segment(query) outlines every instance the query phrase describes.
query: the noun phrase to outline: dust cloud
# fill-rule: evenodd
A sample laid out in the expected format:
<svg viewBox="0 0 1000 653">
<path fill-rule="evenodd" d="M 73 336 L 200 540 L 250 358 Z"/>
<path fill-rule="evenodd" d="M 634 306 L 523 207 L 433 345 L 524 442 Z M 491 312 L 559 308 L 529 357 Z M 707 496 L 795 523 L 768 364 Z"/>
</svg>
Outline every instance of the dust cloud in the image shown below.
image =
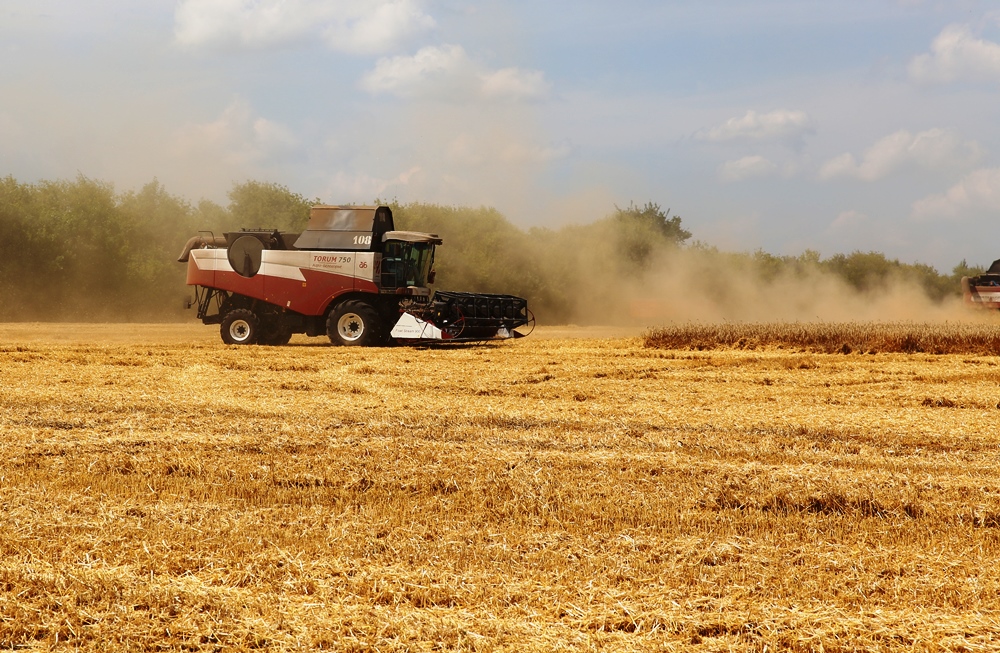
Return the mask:
<svg viewBox="0 0 1000 653">
<path fill-rule="evenodd" d="M 930 322 L 982 320 L 984 312 L 964 307 L 960 296 L 933 301 L 917 282 L 903 278 L 891 278 L 871 290 L 860 291 L 835 274 L 821 269 L 787 270 L 771 275 L 722 253 L 692 249 L 677 249 L 659 254 L 646 271 L 632 278 L 619 277 L 604 283 L 600 293 L 609 297 L 616 308 L 613 313 L 603 313 L 608 323 L 651 326 L 679 322 L 794 322 L 895 321 Z M 588 300 L 576 308 L 577 319 L 588 323 L 587 314 L 594 314 Z"/>
<path fill-rule="evenodd" d="M 930 296 L 917 275 L 907 276 L 907 269 L 872 270 L 862 291 L 816 257 L 778 258 L 766 254 L 730 253 L 703 246 L 677 246 L 656 241 L 650 234 L 639 232 L 623 236 L 612 219 L 597 224 L 568 226 L 548 234 L 521 273 L 529 273 L 533 263 L 542 260 L 537 271 L 549 293 L 526 290 L 526 296 L 535 300 L 533 310 L 549 323 L 565 322 L 583 325 L 655 326 L 689 322 L 797 322 L 892 321 L 922 322 L 977 321 L 991 318 L 993 313 L 964 307 L 957 282 L 953 292 L 941 300 Z M 936 280 L 950 288 L 951 280 L 940 277 Z M 516 284 L 517 274 L 508 275 L 512 286 Z"/>
</svg>

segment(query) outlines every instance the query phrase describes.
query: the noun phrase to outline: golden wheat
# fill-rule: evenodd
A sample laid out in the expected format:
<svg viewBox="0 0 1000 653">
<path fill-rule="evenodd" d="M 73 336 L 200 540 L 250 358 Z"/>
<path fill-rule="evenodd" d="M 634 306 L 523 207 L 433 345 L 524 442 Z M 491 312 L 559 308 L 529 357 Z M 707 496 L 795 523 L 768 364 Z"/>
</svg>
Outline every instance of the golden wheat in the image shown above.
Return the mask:
<svg viewBox="0 0 1000 653">
<path fill-rule="evenodd" d="M 0 647 L 46 649 L 66 646 L 81 650 L 458 650 L 466 651 L 634 650 L 880 651 L 991 650 L 1000 646 L 1000 500 L 996 456 L 1000 446 L 1000 358 L 983 355 L 884 354 L 859 356 L 770 349 L 662 350 L 641 339 L 537 339 L 483 346 L 374 349 L 335 348 L 297 337 L 289 347 L 224 347 L 205 327 L 1 325 L 0 330 L 0 502 Z"/>
<path fill-rule="evenodd" d="M 644 334 L 646 346 L 665 349 L 690 349 L 703 350 L 721 348 L 754 349 L 761 347 L 795 347 L 813 352 L 832 353 L 951 353 L 1000 355 L 1000 325 L 989 321 L 974 323 L 885 323 L 863 322 L 835 323 L 812 322 L 798 323 L 733 323 L 711 324 L 691 323 L 651 329 Z"/>
</svg>

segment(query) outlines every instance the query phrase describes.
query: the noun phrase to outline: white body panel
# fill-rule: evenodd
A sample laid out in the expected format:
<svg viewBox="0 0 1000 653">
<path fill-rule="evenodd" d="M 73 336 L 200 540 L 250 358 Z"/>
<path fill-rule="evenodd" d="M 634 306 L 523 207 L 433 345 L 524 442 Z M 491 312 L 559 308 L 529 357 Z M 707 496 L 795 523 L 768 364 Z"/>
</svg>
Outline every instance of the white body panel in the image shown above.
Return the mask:
<svg viewBox="0 0 1000 653">
<path fill-rule="evenodd" d="M 314 251 L 265 250 L 261 252 L 261 266 L 258 274 L 268 276 L 300 281 L 305 281 L 302 270 L 307 269 L 375 282 L 381 255 L 371 252 L 336 252 Z M 191 250 L 190 255 L 199 269 L 209 271 L 235 272 L 228 259 L 228 250 L 220 248 Z"/>
</svg>

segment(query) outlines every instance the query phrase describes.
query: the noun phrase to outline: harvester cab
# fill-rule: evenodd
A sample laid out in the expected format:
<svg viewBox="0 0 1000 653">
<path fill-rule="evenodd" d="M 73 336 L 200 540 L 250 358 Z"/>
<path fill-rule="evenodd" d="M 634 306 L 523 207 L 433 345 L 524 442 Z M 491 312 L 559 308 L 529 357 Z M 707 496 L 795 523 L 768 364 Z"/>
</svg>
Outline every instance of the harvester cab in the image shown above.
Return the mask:
<svg viewBox="0 0 1000 653">
<path fill-rule="evenodd" d="M 403 288 L 409 288 L 415 291 L 427 290 L 427 286 L 433 282 L 435 274 L 433 269 L 435 246 L 443 243 L 437 235 L 416 232 L 392 231 L 383 236 L 381 283 L 383 291 L 396 290 Z"/>
<path fill-rule="evenodd" d="M 188 264 L 187 284 L 194 286 L 199 318 L 206 324 L 220 324 L 222 339 L 229 344 L 286 344 L 294 332 L 315 336 L 325 333 L 336 345 L 374 345 L 394 341 L 461 341 L 519 337 L 533 330 L 534 319 L 524 299 L 508 295 L 444 292 L 433 293 L 435 248 L 443 242 L 436 234 L 395 230 L 391 208 L 384 206 L 340 206 L 320 205 L 312 208 L 306 230 L 298 234 L 269 229 L 245 229 L 218 237 L 208 231 L 189 240 L 178 260 Z"/>
</svg>

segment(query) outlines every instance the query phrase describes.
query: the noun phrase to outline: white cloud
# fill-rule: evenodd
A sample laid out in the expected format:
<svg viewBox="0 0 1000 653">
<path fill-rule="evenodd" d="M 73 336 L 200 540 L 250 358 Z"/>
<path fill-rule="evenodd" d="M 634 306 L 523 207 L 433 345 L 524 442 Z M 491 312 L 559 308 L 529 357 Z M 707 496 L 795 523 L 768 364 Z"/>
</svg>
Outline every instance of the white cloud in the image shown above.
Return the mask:
<svg viewBox="0 0 1000 653">
<path fill-rule="evenodd" d="M 853 230 L 869 221 L 868 216 L 855 210 L 848 210 L 840 213 L 831 223 L 828 229 L 829 233 L 839 233 Z"/>
<path fill-rule="evenodd" d="M 397 1 L 377 3 L 372 11 L 360 14 L 355 18 L 332 22 L 324 31 L 324 36 L 330 47 L 337 50 L 361 53 L 375 53 L 387 51 L 411 35 L 435 27 L 435 20 L 422 12 L 415 0 L 397 0 Z"/>
<path fill-rule="evenodd" d="M 541 71 L 524 71 L 518 68 L 505 68 L 494 72 L 480 74 L 482 85 L 481 89 L 484 96 L 492 98 L 500 97 L 513 98 L 534 98 L 543 96 L 549 90 L 549 85 Z"/>
<path fill-rule="evenodd" d="M 528 99 L 541 97 L 548 91 L 549 85 L 541 71 L 507 68 L 495 71 L 484 71 L 480 65 L 472 60 L 461 46 L 457 45 L 426 46 L 413 55 L 382 58 L 376 62 L 375 68 L 361 79 L 361 87 L 373 93 L 390 93 L 402 96 L 431 93 L 491 99 Z"/>
<path fill-rule="evenodd" d="M 844 176 L 856 176 L 858 169 L 857 159 L 851 153 L 844 153 L 830 160 L 821 167 L 819 175 L 821 179 L 831 179 Z"/>
<path fill-rule="evenodd" d="M 759 155 L 754 155 L 735 160 L 727 161 L 719 169 L 720 178 L 724 181 L 741 181 L 753 178 L 758 178 L 770 176 L 778 170 L 778 166 L 769 160 Z"/>
<path fill-rule="evenodd" d="M 955 218 L 965 214 L 986 211 L 993 212 L 1000 211 L 1000 168 L 976 169 L 944 193 L 931 195 L 915 202 L 912 207 L 912 217 L 918 219 Z"/>
<path fill-rule="evenodd" d="M 175 39 L 182 45 L 195 46 L 217 44 L 238 44 L 248 46 L 262 46 L 289 40 L 306 32 L 315 21 L 327 19 L 327 12 L 321 3 L 295 0 L 284 2 L 277 0 L 267 0 L 256 2 L 252 0 L 181 0 L 175 9 Z"/>
<path fill-rule="evenodd" d="M 932 170 L 941 170 L 970 167 L 983 157 L 983 149 L 976 141 L 965 141 L 953 130 L 931 129 L 915 134 L 902 129 L 879 140 L 866 151 L 860 163 L 849 153 L 842 154 L 832 159 L 822 166 L 819 175 L 821 179 L 831 179 L 839 177 L 850 177 L 871 182 L 881 179 L 903 168 L 913 165 Z"/>
<path fill-rule="evenodd" d="M 975 37 L 969 25 L 949 25 L 932 42 L 930 52 L 916 57 L 910 62 L 909 69 L 910 77 L 919 82 L 950 82 L 960 80 L 987 81 L 1000 81 L 1000 44 Z"/>
<path fill-rule="evenodd" d="M 731 118 L 722 124 L 697 134 L 698 138 L 712 142 L 725 142 L 739 140 L 761 141 L 768 140 L 796 140 L 812 129 L 811 121 L 805 112 L 792 110 L 780 109 L 760 114 L 750 109 L 744 116 Z"/>
<path fill-rule="evenodd" d="M 340 51 L 363 54 L 386 52 L 397 46 L 413 35 L 434 26 L 434 19 L 423 12 L 417 0 L 180 0 L 175 11 L 175 40 L 185 46 L 237 45 L 247 47 L 264 47 L 322 35 L 330 48 Z"/>
<path fill-rule="evenodd" d="M 386 92 L 402 95 L 410 95 L 433 81 L 438 85 L 445 83 L 459 83 L 466 82 L 473 77 L 471 62 L 462 47 L 457 45 L 445 45 L 440 47 L 434 46 L 424 47 L 412 56 L 400 56 L 380 59 L 373 70 L 364 76 L 361 82 L 363 88 L 373 93 Z"/>
<path fill-rule="evenodd" d="M 248 103 L 238 98 L 225 109 L 218 119 L 208 123 L 190 124 L 178 130 L 173 139 L 173 152 L 177 157 L 188 158 L 210 157 L 228 164 L 243 167 L 259 162 L 291 150 L 299 143 L 291 130 L 283 125 L 255 115 Z"/>
</svg>

